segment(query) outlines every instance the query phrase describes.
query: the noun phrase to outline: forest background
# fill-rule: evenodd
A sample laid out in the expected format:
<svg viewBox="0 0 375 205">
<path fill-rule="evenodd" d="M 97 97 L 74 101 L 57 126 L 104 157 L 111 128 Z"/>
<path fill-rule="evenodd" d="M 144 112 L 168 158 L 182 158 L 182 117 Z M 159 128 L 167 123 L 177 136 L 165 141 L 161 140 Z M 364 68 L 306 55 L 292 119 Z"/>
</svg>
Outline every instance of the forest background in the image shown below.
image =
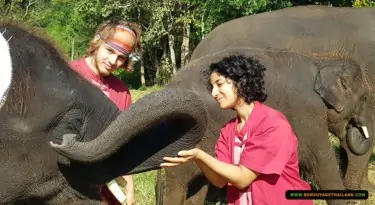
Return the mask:
<svg viewBox="0 0 375 205">
<path fill-rule="evenodd" d="M 135 65 L 135 72 L 125 73 L 122 69 L 115 73 L 119 78 L 125 81 L 131 89 L 139 89 L 144 90 L 151 86 L 163 86 L 182 67 L 188 63 L 190 55 L 199 42 L 215 27 L 227 21 L 247 15 L 270 11 L 293 6 L 319 4 L 331 6 L 368 7 L 375 6 L 375 2 L 370 0 L 335 0 L 331 1 L 323 0 L 319 1 L 303 0 L 0 0 L 0 16 L 16 20 L 34 26 L 44 28 L 57 45 L 71 61 L 85 55 L 90 40 L 99 24 L 111 18 L 118 18 L 138 23 L 143 31 L 142 43 L 144 50 L 141 56 L 141 60 Z"/>
<path fill-rule="evenodd" d="M 227 21 L 244 16 L 300 5 L 323 5 L 339 7 L 375 7 L 375 0 L 322 0 L 318 1 L 310 0 L 0 0 L 0 19 L 10 19 L 44 29 L 48 36 L 69 60 L 74 60 L 86 55 L 88 44 L 99 24 L 109 19 L 116 18 L 134 22 L 140 25 L 143 31 L 142 42 L 144 51 L 135 65 L 134 72 L 129 73 L 121 69 L 114 73 L 129 86 L 134 101 L 148 93 L 162 88 L 177 71 L 189 62 L 190 55 L 201 40 L 217 26 Z M 155 204 L 155 170 L 135 175 L 136 193 L 136 203 L 142 205 Z M 375 160 L 371 159 L 369 170 L 370 180 L 375 183 Z M 337 141 L 332 137 L 333 146 L 337 146 Z M 322 201 L 315 201 L 315 204 L 326 204 Z M 370 204 L 374 202 L 371 198 Z"/>
</svg>

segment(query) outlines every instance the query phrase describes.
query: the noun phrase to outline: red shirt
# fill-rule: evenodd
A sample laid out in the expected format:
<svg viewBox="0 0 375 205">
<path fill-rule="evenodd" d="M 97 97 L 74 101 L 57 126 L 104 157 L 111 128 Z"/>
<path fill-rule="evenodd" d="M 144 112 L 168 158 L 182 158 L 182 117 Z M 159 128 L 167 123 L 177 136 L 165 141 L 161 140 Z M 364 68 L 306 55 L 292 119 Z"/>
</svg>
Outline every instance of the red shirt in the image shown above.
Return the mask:
<svg viewBox="0 0 375 205">
<path fill-rule="evenodd" d="M 130 92 L 127 86 L 120 80 L 111 74 L 109 76 L 102 78 L 93 72 L 89 67 L 85 60 L 85 56 L 80 59 L 75 61 L 70 62 L 71 67 L 82 76 L 87 80 L 101 89 L 104 94 L 122 111 L 128 108 L 132 103 Z"/>
<path fill-rule="evenodd" d="M 120 80 L 111 74 L 108 77 L 102 78 L 95 74 L 89 67 L 85 60 L 85 57 L 78 60 L 70 62 L 71 67 L 83 77 L 90 82 L 95 85 L 115 104 L 116 104 L 119 110 L 123 111 L 129 107 L 132 103 L 130 92 L 127 86 Z M 120 204 L 113 194 L 110 191 L 106 185 L 99 185 L 99 193 L 101 198 L 109 205 L 120 205 Z"/>
<path fill-rule="evenodd" d="M 224 162 L 232 164 L 240 164 L 250 169 L 260 173 L 260 174 L 249 187 L 247 190 L 239 190 L 234 186 L 229 183 L 227 187 L 227 195 L 228 205 L 240 205 L 240 199 L 247 201 L 247 205 L 281 205 L 285 204 L 290 205 L 313 205 L 313 200 L 287 200 L 284 193 L 288 190 L 311 190 L 310 185 L 300 178 L 298 163 L 298 141 L 288 121 L 282 113 L 263 104 L 256 101 L 253 110 L 246 123 L 240 132 L 237 131 L 238 118 L 234 118 L 226 125 L 221 130 L 220 136 L 216 145 L 216 155 L 218 159 Z M 238 159 L 238 163 L 234 163 L 236 159 L 235 152 L 242 148 L 243 150 Z M 244 199 L 240 196 L 244 191 L 250 199 Z"/>
</svg>

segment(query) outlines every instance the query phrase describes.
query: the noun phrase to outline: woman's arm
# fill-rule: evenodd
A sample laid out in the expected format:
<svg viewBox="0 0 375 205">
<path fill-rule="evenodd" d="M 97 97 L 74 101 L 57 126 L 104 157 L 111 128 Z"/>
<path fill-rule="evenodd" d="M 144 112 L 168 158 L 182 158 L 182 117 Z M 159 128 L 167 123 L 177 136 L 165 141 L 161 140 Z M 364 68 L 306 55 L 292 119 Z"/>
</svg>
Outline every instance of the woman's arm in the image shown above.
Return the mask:
<svg viewBox="0 0 375 205">
<path fill-rule="evenodd" d="M 219 161 L 215 158 L 201 150 L 196 148 L 186 151 L 182 151 L 178 153 L 179 157 L 165 157 L 164 160 L 168 162 L 160 164 L 163 167 L 173 167 L 186 162 L 192 159 L 194 159 L 201 170 L 211 183 L 218 187 L 222 187 L 228 182 L 232 184 L 239 189 L 243 189 L 247 187 L 255 180 L 259 173 L 251 170 L 241 165 L 238 166 Z"/>
<path fill-rule="evenodd" d="M 228 180 L 214 171 L 204 163 L 203 162 L 199 160 L 195 160 L 195 161 L 197 165 L 203 173 L 208 180 L 215 186 L 219 188 L 223 188 L 228 182 Z"/>
<path fill-rule="evenodd" d="M 247 187 L 258 177 L 259 173 L 258 173 L 247 168 L 241 165 L 237 166 L 237 165 L 230 164 L 223 162 L 220 161 L 208 154 L 201 150 L 197 149 L 196 160 L 196 161 L 201 162 L 207 166 L 210 169 L 217 173 L 229 182 L 239 189 L 243 189 Z"/>
</svg>

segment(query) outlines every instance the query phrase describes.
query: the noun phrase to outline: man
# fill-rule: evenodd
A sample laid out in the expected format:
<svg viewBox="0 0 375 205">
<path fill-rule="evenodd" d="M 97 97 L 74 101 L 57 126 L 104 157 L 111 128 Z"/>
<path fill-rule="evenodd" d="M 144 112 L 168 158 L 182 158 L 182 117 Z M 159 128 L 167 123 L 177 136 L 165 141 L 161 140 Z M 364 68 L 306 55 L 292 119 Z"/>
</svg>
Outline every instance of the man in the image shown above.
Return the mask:
<svg viewBox="0 0 375 205">
<path fill-rule="evenodd" d="M 132 104 L 131 96 L 127 85 L 113 75 L 112 73 L 120 68 L 124 68 L 128 71 L 132 71 L 133 69 L 134 56 L 142 50 L 140 42 L 141 34 L 141 30 L 136 24 L 123 21 L 113 20 L 100 25 L 96 32 L 94 37 L 90 42 L 87 56 L 84 56 L 80 59 L 70 62 L 73 69 L 83 76 L 83 77 L 102 90 L 104 94 L 116 104 L 121 111 L 126 109 Z M 126 205 L 135 205 L 135 191 L 132 176 L 122 176 L 127 183 L 126 188 Z M 107 196 L 110 192 L 106 186 L 102 186 L 101 191 L 104 196 L 105 200 L 112 204 L 118 204 L 118 201 L 111 196 Z"/>
</svg>

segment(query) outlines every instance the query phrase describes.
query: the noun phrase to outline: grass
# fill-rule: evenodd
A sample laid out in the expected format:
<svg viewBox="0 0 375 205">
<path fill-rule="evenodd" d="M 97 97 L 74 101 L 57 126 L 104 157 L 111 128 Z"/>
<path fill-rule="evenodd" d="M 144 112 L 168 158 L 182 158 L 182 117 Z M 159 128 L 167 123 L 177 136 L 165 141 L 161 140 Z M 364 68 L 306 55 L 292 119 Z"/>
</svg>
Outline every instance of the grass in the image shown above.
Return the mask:
<svg viewBox="0 0 375 205">
<path fill-rule="evenodd" d="M 156 171 L 151 171 L 147 172 L 133 175 L 135 184 L 136 192 L 136 203 L 139 205 L 155 205 L 156 198 L 155 195 Z M 132 96 L 133 102 L 140 98 L 149 93 L 161 89 L 157 85 L 156 86 L 141 90 L 130 90 Z M 375 156 L 372 160 L 369 165 L 369 180 L 375 184 Z M 363 201 L 362 205 L 375 205 L 375 197 L 372 193 L 367 201 Z M 326 205 L 327 203 L 322 200 L 315 200 L 313 205 Z M 335 137 L 331 137 L 331 142 L 333 146 L 338 146 L 338 141 Z M 375 152 L 373 152 L 374 156 Z"/>
</svg>

